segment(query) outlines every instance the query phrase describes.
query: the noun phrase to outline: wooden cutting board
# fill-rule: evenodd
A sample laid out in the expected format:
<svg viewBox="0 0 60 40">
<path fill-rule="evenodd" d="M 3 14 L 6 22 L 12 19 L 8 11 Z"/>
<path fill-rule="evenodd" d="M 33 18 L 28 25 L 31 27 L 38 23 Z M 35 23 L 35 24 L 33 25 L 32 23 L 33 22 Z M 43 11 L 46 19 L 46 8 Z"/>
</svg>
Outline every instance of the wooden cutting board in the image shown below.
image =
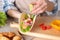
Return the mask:
<svg viewBox="0 0 60 40">
<path fill-rule="evenodd" d="M 60 19 L 59 17 L 54 17 L 56 18 L 52 17 L 48 16 L 49 17 L 42 17 L 42 19 L 39 15 L 36 19 L 35 23 L 31 31 L 25 34 L 26 35 L 28 35 L 36 37 L 49 39 L 60 40 L 60 31 L 54 29 L 54 28 L 47 30 L 42 30 L 39 26 L 40 23 L 46 23 L 44 24 L 49 25 L 52 20 Z M 23 34 L 24 34 L 24 33 L 23 32 Z"/>
</svg>

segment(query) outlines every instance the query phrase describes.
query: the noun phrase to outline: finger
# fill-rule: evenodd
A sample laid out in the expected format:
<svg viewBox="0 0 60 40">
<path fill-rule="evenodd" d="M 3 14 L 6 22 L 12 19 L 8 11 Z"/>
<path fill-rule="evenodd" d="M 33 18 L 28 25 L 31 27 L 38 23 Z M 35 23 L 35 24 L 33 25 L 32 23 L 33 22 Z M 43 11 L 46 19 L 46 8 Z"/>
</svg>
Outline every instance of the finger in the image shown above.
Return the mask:
<svg viewBox="0 0 60 40">
<path fill-rule="evenodd" d="M 32 11 L 36 10 L 38 7 L 42 5 L 42 2 L 39 3 L 36 4 L 36 6 L 35 4 L 33 10 Z"/>
<path fill-rule="evenodd" d="M 37 13 L 39 14 L 45 12 L 47 8 L 46 6 L 44 9 L 43 7 L 43 9 L 38 11 Z"/>
<path fill-rule="evenodd" d="M 43 4 L 43 5 L 39 7 L 36 11 L 36 13 L 41 10 L 45 8 L 46 7 L 47 9 L 47 5 L 45 4 Z"/>
<path fill-rule="evenodd" d="M 33 2 L 30 4 L 35 5 L 36 5 L 36 2 Z"/>
<path fill-rule="evenodd" d="M 40 5 L 34 5 L 34 6 L 32 10 L 32 11 L 36 10 L 39 6 Z"/>
<path fill-rule="evenodd" d="M 45 8 L 46 5 L 44 4 L 40 6 L 37 8 L 37 9 L 32 12 L 32 13 L 36 13 L 44 8 Z"/>
</svg>

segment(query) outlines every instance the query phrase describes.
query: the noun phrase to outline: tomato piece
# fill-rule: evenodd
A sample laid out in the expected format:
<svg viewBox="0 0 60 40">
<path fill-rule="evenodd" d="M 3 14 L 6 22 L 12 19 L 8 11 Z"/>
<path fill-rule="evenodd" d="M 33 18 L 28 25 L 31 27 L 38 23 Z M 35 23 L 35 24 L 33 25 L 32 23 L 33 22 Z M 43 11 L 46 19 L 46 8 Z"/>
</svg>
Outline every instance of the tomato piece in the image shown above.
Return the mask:
<svg viewBox="0 0 60 40">
<path fill-rule="evenodd" d="M 42 31 L 43 30 L 51 29 L 51 26 L 48 25 L 47 27 L 44 23 L 42 23 L 38 26 L 41 27 Z"/>
<path fill-rule="evenodd" d="M 31 23 L 31 21 L 27 21 L 27 23 Z"/>
<path fill-rule="evenodd" d="M 49 26 L 45 26 L 48 28 L 46 29 L 51 29 L 53 27 Z"/>
<path fill-rule="evenodd" d="M 38 26 L 44 26 L 44 23 L 42 23 Z"/>
<path fill-rule="evenodd" d="M 40 27 L 43 29 L 41 30 L 47 30 L 47 27 L 45 26 Z"/>
</svg>

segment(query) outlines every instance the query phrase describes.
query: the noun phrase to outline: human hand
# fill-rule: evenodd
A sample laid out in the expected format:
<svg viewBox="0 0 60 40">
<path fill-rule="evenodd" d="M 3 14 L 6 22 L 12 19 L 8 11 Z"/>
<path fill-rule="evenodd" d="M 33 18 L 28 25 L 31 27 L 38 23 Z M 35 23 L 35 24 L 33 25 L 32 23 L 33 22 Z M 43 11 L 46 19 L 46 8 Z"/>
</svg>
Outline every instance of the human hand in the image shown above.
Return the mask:
<svg viewBox="0 0 60 40">
<path fill-rule="evenodd" d="M 48 6 L 48 0 L 37 0 L 37 1 L 32 3 L 34 6 L 32 10 L 33 15 L 34 14 L 38 14 L 42 13 L 46 11 Z"/>
<path fill-rule="evenodd" d="M 19 11 L 13 10 L 8 10 L 7 14 L 12 17 L 14 18 L 18 18 L 19 20 L 21 13 Z"/>
</svg>

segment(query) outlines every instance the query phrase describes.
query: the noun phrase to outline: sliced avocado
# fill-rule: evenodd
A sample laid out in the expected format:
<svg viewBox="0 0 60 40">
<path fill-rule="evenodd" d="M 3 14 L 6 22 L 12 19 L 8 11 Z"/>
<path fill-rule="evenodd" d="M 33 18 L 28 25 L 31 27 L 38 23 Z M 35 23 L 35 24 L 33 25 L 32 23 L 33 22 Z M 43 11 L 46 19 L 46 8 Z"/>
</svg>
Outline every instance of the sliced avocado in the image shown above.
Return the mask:
<svg viewBox="0 0 60 40">
<path fill-rule="evenodd" d="M 32 26 L 28 26 L 26 29 L 26 31 L 29 31 L 31 27 Z"/>
</svg>

